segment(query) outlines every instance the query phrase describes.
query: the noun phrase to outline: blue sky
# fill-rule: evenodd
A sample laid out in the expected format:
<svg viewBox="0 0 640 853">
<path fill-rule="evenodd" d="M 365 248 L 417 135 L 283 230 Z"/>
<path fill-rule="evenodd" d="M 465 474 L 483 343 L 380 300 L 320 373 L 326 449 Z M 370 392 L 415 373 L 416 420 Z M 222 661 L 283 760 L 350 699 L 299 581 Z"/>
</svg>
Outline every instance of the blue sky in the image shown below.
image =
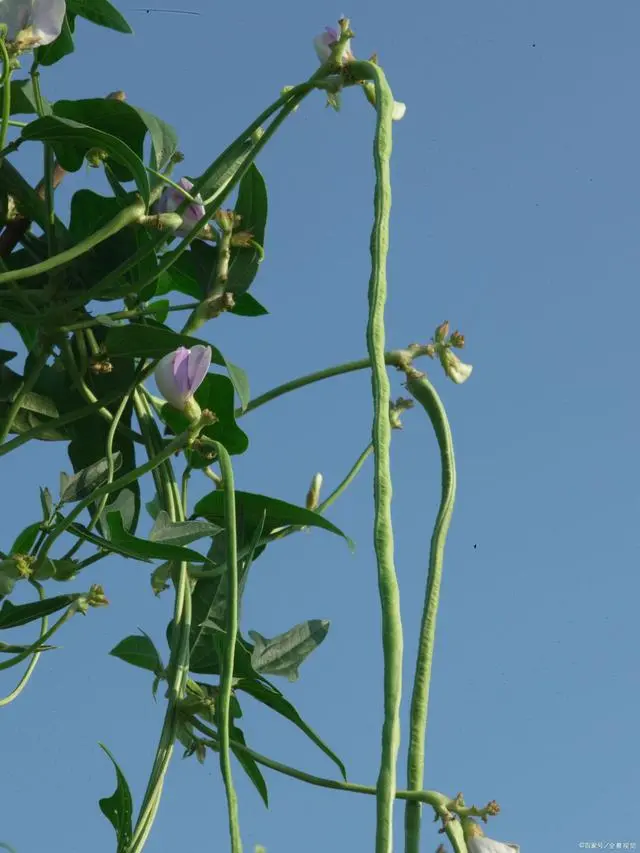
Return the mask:
<svg viewBox="0 0 640 853">
<path fill-rule="evenodd" d="M 636 743 L 638 684 L 638 400 L 636 388 L 640 191 L 637 95 L 639 6 L 630 0 L 549 2 L 355 2 L 346 10 L 325 3 L 215 4 L 189 0 L 200 16 L 130 13 L 136 37 L 121 36 L 78 22 L 77 52 L 42 76 L 48 99 L 100 96 L 122 87 L 130 100 L 178 127 L 187 173 L 198 173 L 284 86 L 304 80 L 316 67 L 311 37 L 346 12 L 357 35 L 353 48 L 363 58 L 376 51 L 407 117 L 394 127 L 392 231 L 386 335 L 391 348 L 426 340 L 446 317 L 466 334 L 473 377 L 459 388 L 428 363 L 451 417 L 459 469 L 459 493 L 447 550 L 428 735 L 426 785 L 481 804 L 495 797 L 503 808 L 488 834 L 520 843 L 524 851 L 570 852 L 582 842 L 640 842 L 635 794 L 640 784 Z M 118 640 L 142 627 L 162 646 L 171 597 L 153 598 L 146 568 L 116 558 L 93 566 L 84 577 L 105 587 L 112 606 L 72 621 L 58 637 L 62 650 L 44 656 L 25 694 L 3 711 L 0 837 L 19 852 L 113 850 L 113 834 L 96 805 L 114 786 L 111 768 L 96 744 L 106 742 L 126 772 L 139 803 L 152 759 L 164 709 L 151 698 L 151 677 L 107 655 Z M 373 176 L 371 154 L 374 113 L 358 92 L 349 92 L 340 116 L 325 109 L 321 94 L 313 97 L 286 123 L 259 161 L 271 195 L 265 259 L 253 292 L 272 312 L 267 318 L 221 317 L 205 333 L 228 357 L 248 370 L 254 395 L 294 376 L 364 355 Z M 330 618 L 330 636 L 303 667 L 301 681 L 281 688 L 344 760 L 352 781 L 375 783 L 382 716 L 380 622 L 371 532 L 371 463 L 329 516 L 358 542 L 354 557 L 339 539 L 319 531 L 287 539 L 253 566 L 242 626 L 271 636 L 306 618 Z M 313 472 L 322 471 L 329 489 L 340 480 L 369 440 L 371 413 L 368 377 L 355 373 L 278 400 L 243 420 L 252 446 L 236 463 L 238 487 L 301 503 Z M 310 788 L 267 771 L 272 805 L 267 812 L 236 766 L 244 848 L 263 843 L 269 853 L 372 850 L 375 812 L 372 798 Z M 394 517 L 405 636 L 404 723 L 407 713 L 431 529 L 437 505 L 440 472 L 432 429 L 420 411 L 413 411 L 393 443 Z M 203 766 L 175 758 L 148 851 L 228 849 L 224 797 L 215 756 Z M 63 445 L 34 444 L 3 460 L 3 543 L 38 515 L 37 485 L 56 487 L 58 470 L 69 467 Z M 333 775 L 333 766 L 303 736 L 261 708 L 246 704 L 244 730 L 254 749 L 319 775 Z M 422 850 L 435 851 L 440 839 L 427 813 Z M 61 204 L 88 178 L 83 170 L 65 182 Z M 34 181 L 40 166 L 34 149 L 21 163 Z M 397 849 L 401 849 L 402 808 L 396 808 Z M 404 778 L 405 726 L 398 773 Z M 13 686 L 14 672 L 2 679 L 4 694 Z M 194 497 L 208 489 L 195 480 Z M 395 373 L 392 392 L 403 393 Z"/>
</svg>

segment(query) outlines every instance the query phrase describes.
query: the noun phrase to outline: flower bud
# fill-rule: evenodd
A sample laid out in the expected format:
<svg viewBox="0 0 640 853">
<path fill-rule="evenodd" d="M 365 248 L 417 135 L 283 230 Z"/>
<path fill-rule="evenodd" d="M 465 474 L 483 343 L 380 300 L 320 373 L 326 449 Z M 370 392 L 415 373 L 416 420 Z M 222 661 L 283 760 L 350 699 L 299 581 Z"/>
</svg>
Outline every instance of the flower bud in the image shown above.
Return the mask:
<svg viewBox="0 0 640 853">
<path fill-rule="evenodd" d="M 183 412 L 192 420 L 196 420 L 200 414 L 200 410 L 193 397 L 194 393 L 202 383 L 207 374 L 211 361 L 211 347 L 202 345 L 195 345 L 191 350 L 181 347 L 163 357 L 158 364 L 155 370 L 155 378 L 158 389 L 167 401 L 175 408 Z"/>
<path fill-rule="evenodd" d="M 20 51 L 27 50 L 50 44 L 60 35 L 66 11 L 66 5 L 65 0 L 2 0 L 0 11 L 1 22 L 7 25 L 7 41 L 13 43 L 14 49 Z"/>
<path fill-rule="evenodd" d="M 451 346 L 455 348 L 460 349 L 464 348 L 465 343 L 465 339 L 463 334 L 456 330 L 450 335 L 449 342 Z"/>
<path fill-rule="evenodd" d="M 439 358 L 446 374 L 451 380 L 457 384 L 462 384 L 469 378 L 473 370 L 473 366 L 463 362 L 450 350 L 448 346 L 441 346 L 439 349 Z"/>
<path fill-rule="evenodd" d="M 434 334 L 434 339 L 436 343 L 443 343 L 447 337 L 449 333 L 449 321 L 445 321 L 437 327 Z"/>
<path fill-rule="evenodd" d="M 154 207 L 153 213 L 173 213 L 185 200 L 193 187 L 193 183 L 183 177 L 178 182 L 186 194 L 172 186 L 166 186 Z M 192 229 L 205 215 L 205 208 L 201 197 L 199 193 L 182 214 L 182 226 L 175 231 L 176 236 L 186 236 Z"/>
<path fill-rule="evenodd" d="M 308 492 L 306 498 L 306 508 L 312 510 L 316 509 L 319 503 L 321 489 L 323 481 L 323 475 L 320 473 L 316 473 L 313 478 Z"/>
</svg>

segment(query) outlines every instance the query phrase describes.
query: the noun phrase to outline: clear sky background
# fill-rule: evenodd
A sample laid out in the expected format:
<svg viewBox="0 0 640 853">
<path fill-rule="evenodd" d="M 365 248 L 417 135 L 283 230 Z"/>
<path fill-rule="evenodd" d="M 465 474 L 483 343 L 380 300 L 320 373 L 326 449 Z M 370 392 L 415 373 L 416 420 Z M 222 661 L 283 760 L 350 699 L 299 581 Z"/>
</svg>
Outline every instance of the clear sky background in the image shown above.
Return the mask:
<svg viewBox="0 0 640 853">
<path fill-rule="evenodd" d="M 387 323 L 389 348 L 429 339 L 436 325 L 447 318 L 466 335 L 473 376 L 465 386 L 453 386 L 435 364 L 426 363 L 451 416 L 459 469 L 459 493 L 447 550 L 428 735 L 426 785 L 481 804 L 495 797 L 503 809 L 487 830 L 492 837 L 520 842 L 525 853 L 568 853 L 584 842 L 640 842 L 638 740 L 638 453 L 637 336 L 640 209 L 638 96 L 640 8 L 633 0 L 394 2 L 354 0 L 345 10 L 319 1 L 230 4 L 188 0 L 199 16 L 130 13 L 136 36 L 127 38 L 78 21 L 77 51 L 42 76 L 48 99 L 103 96 L 122 87 L 130 100 L 177 126 L 187 173 L 198 173 L 284 86 L 304 80 L 316 66 L 311 39 L 345 12 L 357 34 L 353 50 L 364 58 L 376 50 L 398 98 L 409 106 L 405 119 L 394 127 L 392 232 Z M 163 702 L 153 703 L 150 676 L 107 655 L 119 640 L 143 627 L 162 649 L 172 594 L 153 598 L 146 566 L 114 558 L 91 567 L 72 588 L 102 582 L 112 606 L 75 619 L 56 637 L 63 649 L 44 655 L 26 692 L 3 712 L 0 733 L 0 837 L 20 853 L 113 851 L 115 836 L 96 803 L 114 790 L 113 770 L 97 744 L 104 741 L 120 762 L 140 803 L 161 726 Z M 254 395 L 297 375 L 364 355 L 373 181 L 371 154 L 374 111 L 354 90 L 336 116 L 316 94 L 288 121 L 258 161 L 271 191 L 266 256 L 253 292 L 272 312 L 265 318 L 220 317 L 206 329 L 208 338 L 249 373 Z M 273 545 L 252 570 L 241 627 L 272 636 L 309 617 L 331 619 L 330 636 L 303 667 L 299 683 L 277 683 L 346 763 L 350 780 L 374 784 L 378 770 L 382 699 L 380 619 L 371 530 L 371 462 L 353 487 L 329 514 L 359 545 L 353 557 L 339 538 L 317 531 Z M 371 415 L 369 378 L 364 372 L 324 383 L 273 403 L 242 421 L 252 446 L 236 463 L 238 487 L 301 503 L 313 472 L 322 471 L 329 490 L 341 479 L 369 440 Z M 272 802 L 268 812 L 236 764 L 244 849 L 261 842 L 272 853 L 373 850 L 374 799 L 316 789 L 266 771 Z M 393 441 L 394 517 L 406 645 L 403 722 L 407 715 L 431 529 L 439 495 L 439 462 L 431 425 L 416 409 Z M 147 851 L 228 850 L 225 802 L 215 755 L 203 767 L 176 754 Z M 2 460 L 3 547 L 39 513 L 37 485 L 57 486 L 57 472 L 70 467 L 62 444 L 33 444 Z M 305 737 L 263 708 L 245 701 L 244 733 L 254 749 L 319 775 L 334 775 L 334 767 Z M 432 853 L 441 839 L 426 812 L 422 850 Z M 62 203 L 88 179 L 83 170 L 64 183 Z M 37 180 L 40 157 L 35 146 L 22 162 Z M 401 849 L 403 809 L 396 810 L 397 850 Z M 14 670 L 2 678 L 3 694 L 14 686 Z M 404 785 L 406 725 L 398 777 Z M 208 489 L 195 477 L 194 498 Z M 393 395 L 404 391 L 394 373 Z"/>
</svg>

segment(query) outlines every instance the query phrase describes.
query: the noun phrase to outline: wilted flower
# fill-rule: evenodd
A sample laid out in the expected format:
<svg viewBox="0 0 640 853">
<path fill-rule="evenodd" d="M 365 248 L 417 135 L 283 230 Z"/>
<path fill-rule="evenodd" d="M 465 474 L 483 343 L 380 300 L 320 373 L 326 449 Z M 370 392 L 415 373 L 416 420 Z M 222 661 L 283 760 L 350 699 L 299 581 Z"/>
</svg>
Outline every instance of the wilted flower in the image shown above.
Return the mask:
<svg viewBox="0 0 640 853">
<path fill-rule="evenodd" d="M 392 120 L 397 121 L 401 120 L 404 116 L 406 112 L 406 104 L 402 102 L 394 101 L 392 112 Z"/>
<path fill-rule="evenodd" d="M 519 845 L 512 843 L 507 843 L 494 840 L 484 836 L 482 829 L 475 821 L 468 819 L 463 819 L 463 829 L 468 853 L 519 853 L 520 849 Z"/>
<path fill-rule="evenodd" d="M 154 207 L 154 213 L 173 213 L 185 200 L 193 187 L 193 183 L 183 177 L 177 182 L 187 193 L 183 193 L 175 187 L 169 185 L 164 189 L 160 198 Z M 192 229 L 205 215 L 205 208 L 201 197 L 198 193 L 195 199 L 182 213 L 182 226 L 175 231 L 176 236 L 186 236 Z"/>
<path fill-rule="evenodd" d="M 66 10 L 65 0 L 0 0 L 0 23 L 7 25 L 7 41 L 13 44 L 17 50 L 27 50 L 50 44 L 60 35 Z"/>
<path fill-rule="evenodd" d="M 463 362 L 450 350 L 448 346 L 439 346 L 439 358 L 446 374 L 451 380 L 457 384 L 462 384 L 469 378 L 472 372 L 473 366 Z"/>
<path fill-rule="evenodd" d="M 318 58 L 321 63 L 325 63 L 330 59 L 333 46 L 339 39 L 339 34 L 333 27 L 326 27 L 324 32 L 318 35 L 314 39 L 314 45 Z M 354 56 L 350 48 L 350 39 L 346 45 L 346 49 L 343 57 L 348 60 L 353 60 Z"/>
<path fill-rule="evenodd" d="M 211 350 L 209 346 L 197 345 L 190 349 L 181 347 L 163 357 L 155 369 L 155 379 L 159 391 L 172 406 L 190 416 L 197 417 L 199 413 L 199 409 L 193 398 L 194 393 L 202 383 L 207 374 L 211 361 Z"/>
</svg>

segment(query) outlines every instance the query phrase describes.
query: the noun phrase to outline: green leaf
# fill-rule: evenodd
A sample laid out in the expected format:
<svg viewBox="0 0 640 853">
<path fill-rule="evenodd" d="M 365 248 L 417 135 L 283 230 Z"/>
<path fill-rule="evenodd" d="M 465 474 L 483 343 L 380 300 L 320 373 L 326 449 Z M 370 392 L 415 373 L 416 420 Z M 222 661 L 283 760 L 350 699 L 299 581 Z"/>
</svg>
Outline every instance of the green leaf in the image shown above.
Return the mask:
<svg viewBox="0 0 640 853">
<path fill-rule="evenodd" d="M 234 404 L 234 389 L 231 380 L 220 374 L 209 373 L 194 395 L 196 401 L 202 409 L 208 409 L 216 415 L 216 422 L 202 429 L 202 435 L 222 443 L 229 453 L 233 455 L 242 454 L 247 450 L 249 442 L 245 432 L 236 424 Z M 175 434 L 180 434 L 187 429 L 189 422 L 186 416 L 168 404 L 162 407 L 161 416 Z M 211 458 L 207 456 L 208 446 L 200 450 L 187 450 L 190 465 L 197 468 L 205 467 L 210 464 Z"/>
<path fill-rule="evenodd" d="M 134 194 L 129 194 L 123 199 L 102 196 L 90 190 L 82 189 L 74 194 L 71 203 L 71 215 L 69 231 L 69 238 L 72 245 L 76 245 L 110 222 L 129 204 L 134 201 Z M 90 282 L 113 271 L 136 252 L 140 241 L 149 240 L 151 235 L 131 228 L 126 228 L 100 243 L 74 262 L 72 269 L 86 282 Z M 152 274 L 157 264 L 154 257 L 150 257 L 133 270 L 127 273 L 114 288 L 117 291 L 128 285 L 131 290 L 135 290 L 139 274 Z M 111 291 L 104 296 L 111 297 Z"/>
<path fill-rule="evenodd" d="M 178 137 L 174 128 L 154 115 L 138 107 L 130 105 L 137 112 L 144 123 L 150 135 L 152 145 L 151 158 L 151 166 L 158 171 L 165 168 L 178 148 Z"/>
<path fill-rule="evenodd" d="M 115 792 L 111 797 L 100 799 L 99 804 L 101 811 L 114 827 L 117 839 L 117 853 L 126 853 L 132 836 L 132 826 L 133 804 L 130 789 L 126 779 L 115 759 L 106 746 L 100 743 L 100 746 L 110 759 L 113 764 L 116 773 L 117 785 Z"/>
<path fill-rule="evenodd" d="M 18 569 L 15 560 L 10 559 L 0 560 L 0 599 L 11 593 L 16 583 L 22 579 L 22 575 Z"/>
<path fill-rule="evenodd" d="M 117 498 L 110 503 L 105 508 L 104 515 L 106 516 L 107 526 L 109 517 L 112 513 L 119 513 L 124 530 L 128 532 L 133 532 L 133 528 L 136 515 L 136 497 L 130 489 L 125 488 L 118 492 Z"/>
<path fill-rule="evenodd" d="M 105 457 L 87 467 L 70 477 L 62 472 L 61 477 L 61 492 L 60 499 L 61 503 L 66 503 L 80 501 L 90 496 L 92 492 L 106 483 L 108 479 L 108 461 Z M 122 455 L 119 451 L 113 454 L 114 474 L 122 465 Z"/>
<path fill-rule="evenodd" d="M 342 537 L 346 540 L 350 548 L 354 547 L 352 541 L 336 526 L 314 511 L 273 498 L 248 492 L 236 491 L 235 496 L 237 513 L 242 515 L 246 523 L 256 524 L 266 510 L 264 533 L 268 534 L 279 528 L 287 526 L 310 526 L 319 527 Z M 201 516 L 215 524 L 224 526 L 224 494 L 220 491 L 213 491 L 198 501 L 194 508 L 194 516 Z"/>
<path fill-rule="evenodd" d="M 106 0 L 67 0 L 67 11 L 85 18 L 93 23 L 103 27 L 109 28 L 121 33 L 128 34 L 134 33 L 132 29 L 120 12 Z"/>
<path fill-rule="evenodd" d="M 347 778 L 346 769 L 343 763 L 338 757 L 311 728 L 307 725 L 293 705 L 289 702 L 279 690 L 264 679 L 242 678 L 235 685 L 235 690 L 241 690 L 287 719 L 297 727 L 336 764 L 345 780 Z"/>
<path fill-rule="evenodd" d="M 255 163 L 250 166 L 240 182 L 235 211 L 241 218 L 238 230 L 250 232 L 258 245 L 263 248 L 268 209 L 266 183 Z M 227 286 L 227 290 L 235 294 L 243 293 L 248 290 L 256 276 L 261 259 L 260 253 L 252 248 L 236 247 L 232 249 Z"/>
<path fill-rule="evenodd" d="M 132 635 L 125 638 L 112 649 L 109 654 L 122 660 L 134 666 L 148 670 L 155 674 L 163 673 L 163 666 L 161 658 L 152 640 L 144 631 L 142 635 Z"/>
<path fill-rule="evenodd" d="M 29 78 L 22 80 L 12 80 L 10 85 L 11 93 L 10 115 L 31 114 L 38 114 L 38 111 L 32 82 Z M 45 116 L 51 114 L 51 106 L 47 100 L 42 97 L 44 112 Z M 4 87 L 0 87 L 0 93 L 2 93 Z"/>
<path fill-rule="evenodd" d="M 33 546 L 41 529 L 41 523 L 34 523 L 25 528 L 16 538 L 8 554 L 27 554 Z"/>
<path fill-rule="evenodd" d="M 53 500 L 49 489 L 45 487 L 40 487 L 40 498 L 44 523 L 48 522 L 52 519 L 53 511 Z"/>
<path fill-rule="evenodd" d="M 156 568 L 152 573 L 150 579 L 152 590 L 157 597 L 164 591 L 170 587 L 168 582 L 171 576 L 172 567 L 172 563 L 166 561 Z"/>
<path fill-rule="evenodd" d="M 267 639 L 256 631 L 249 631 L 249 635 L 255 644 L 251 657 L 252 666 L 256 672 L 287 677 L 290 682 L 296 681 L 299 677 L 298 669 L 302 663 L 326 638 L 330 624 L 328 620 L 313 619 L 300 623 L 288 631 L 271 639 Z"/>
<path fill-rule="evenodd" d="M 14 628 L 24 625 L 65 608 L 66 608 L 80 597 L 78 593 L 58 596 L 35 602 L 22 605 L 14 605 L 6 600 L 0 610 L 0 629 Z"/>
<path fill-rule="evenodd" d="M 224 630 L 226 623 L 228 592 L 226 579 L 227 565 L 226 558 L 227 546 L 226 537 L 222 536 L 214 540 L 208 555 L 218 566 L 220 570 L 220 576 L 211 580 L 202 580 L 203 588 L 201 592 L 210 596 L 210 602 L 206 617 L 200 627 L 200 631 L 205 632 L 209 630 Z M 242 517 L 237 518 L 238 582 L 239 610 L 241 612 L 241 604 L 249 573 L 254 558 L 259 552 L 258 546 L 263 533 L 265 513 L 253 531 L 246 527 Z"/>
<path fill-rule="evenodd" d="M 70 526 L 69 531 L 80 538 L 100 548 L 109 553 L 114 553 L 132 559 L 147 563 L 152 562 L 152 558 L 144 555 L 138 547 L 129 547 L 122 543 L 109 539 L 103 537 L 80 524 L 75 523 Z"/>
<path fill-rule="evenodd" d="M 235 296 L 235 303 L 234 308 L 230 309 L 229 313 L 240 316 L 253 317 L 268 315 L 269 311 L 257 300 L 249 293 L 246 292 Z"/>
<path fill-rule="evenodd" d="M 119 514 L 111 514 L 110 525 L 112 532 L 111 546 L 120 546 L 141 557 L 145 558 L 185 562 L 204 563 L 212 568 L 216 568 L 209 559 L 192 549 L 181 546 L 150 541 L 132 536 L 125 531 Z"/>
<path fill-rule="evenodd" d="M 147 126 L 139 112 L 127 103 L 116 99 L 93 98 L 89 99 L 69 100 L 56 101 L 52 108 L 55 116 L 107 134 L 109 137 L 116 138 L 128 148 L 141 162 L 144 155 L 144 140 L 147 133 Z M 117 179 L 121 181 L 131 180 L 130 168 L 125 164 L 119 164 L 117 160 L 110 164 Z M 105 146 L 96 145 L 91 147 L 99 147 L 109 151 Z"/>
<path fill-rule="evenodd" d="M 234 145 L 225 157 L 221 157 L 210 177 L 202 185 L 199 190 L 203 198 L 209 197 L 217 193 L 227 184 L 233 179 L 236 173 L 244 163 L 254 148 L 257 140 L 253 139 L 248 139 Z M 195 183 L 196 179 L 192 177 L 192 181 Z"/>
<path fill-rule="evenodd" d="M 150 542 L 167 542 L 177 545 L 185 545 L 205 537 L 212 537 L 220 532 L 220 528 L 208 522 L 196 521 L 172 522 L 166 511 L 161 510 L 156 517 L 154 525 L 149 535 Z"/>
<path fill-rule="evenodd" d="M 35 647 L 35 648 L 31 645 L 10 644 L 0 643 L 0 653 L 5 654 L 20 654 L 24 652 L 32 653 L 36 651 L 40 652 L 49 650 L 53 650 L 59 647 L 48 645 L 43 645 Z"/>
<path fill-rule="evenodd" d="M 231 749 L 239 763 L 245 771 L 248 777 L 258 792 L 266 807 L 269 808 L 269 798 L 267 785 L 263 775 L 254 759 L 249 755 L 241 751 L 237 750 L 231 744 Z M 237 727 L 233 725 L 230 728 L 230 735 L 233 740 L 238 742 L 246 747 L 246 742 L 243 731 Z"/>
<path fill-rule="evenodd" d="M 141 160 L 128 145 L 121 141 L 118 137 L 73 120 L 52 115 L 37 119 L 22 130 L 21 139 L 27 141 L 37 140 L 50 143 L 60 164 L 66 171 L 74 172 L 80 169 L 85 159 L 87 152 L 94 148 L 106 151 L 115 162 L 114 169 L 120 164 L 125 169 L 117 171 L 126 175 L 126 179 L 134 179 L 144 201 L 148 204 L 150 189 L 146 171 Z M 101 100 L 102 104 L 122 102 Z"/>
<path fill-rule="evenodd" d="M 37 48 L 34 53 L 37 63 L 43 66 L 51 66 L 66 56 L 72 53 L 75 49 L 73 37 L 75 26 L 75 15 L 67 6 L 67 11 L 63 23 L 60 35 L 50 44 Z"/>
<path fill-rule="evenodd" d="M 243 408 L 248 404 L 249 396 L 248 381 L 246 375 L 242 369 L 227 361 L 219 350 L 206 341 L 175 332 L 166 327 L 131 323 L 125 326 L 108 329 L 106 337 L 106 345 L 109 355 L 114 358 L 127 356 L 136 357 L 159 358 L 182 346 L 188 348 L 198 345 L 210 346 L 213 363 L 225 367 L 241 401 Z"/>
</svg>

